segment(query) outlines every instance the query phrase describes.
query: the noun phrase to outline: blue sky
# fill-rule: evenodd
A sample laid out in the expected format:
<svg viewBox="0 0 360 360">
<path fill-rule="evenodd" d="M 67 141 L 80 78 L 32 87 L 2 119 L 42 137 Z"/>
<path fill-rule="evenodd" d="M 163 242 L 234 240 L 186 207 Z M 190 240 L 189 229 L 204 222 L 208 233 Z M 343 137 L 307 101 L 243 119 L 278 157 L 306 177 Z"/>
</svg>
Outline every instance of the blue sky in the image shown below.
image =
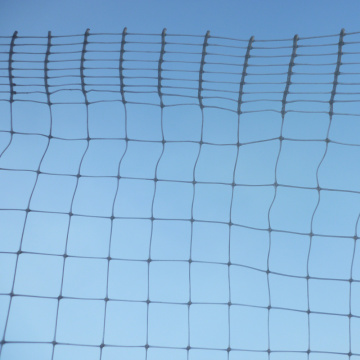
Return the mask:
<svg viewBox="0 0 360 360">
<path fill-rule="evenodd" d="M 15 102 L 9 106 L 8 62 L 10 38 L 1 38 L 0 151 L 0 335 L 6 341 L 0 356 L 2 360 L 146 359 L 151 360 L 305 360 L 310 347 L 310 360 L 339 359 L 360 359 L 360 250 L 354 239 L 359 234 L 360 194 L 359 107 L 360 41 L 358 21 L 360 3 L 331 1 L 180 1 L 61 1 L 14 1 L 1 5 L 0 36 L 10 36 L 18 29 L 14 56 Z M 52 108 L 48 107 L 44 84 L 44 64 L 48 29 L 53 36 L 75 34 L 80 36 L 53 38 L 49 68 Z M 118 70 L 122 29 L 128 27 L 124 66 L 127 105 L 121 103 Z M 295 34 L 300 36 L 284 119 L 280 114 Z M 246 74 L 241 117 L 237 113 L 239 89 L 249 37 L 256 36 Z M 85 88 L 91 105 L 85 107 L 79 70 L 85 29 L 91 28 L 85 59 Z M 205 59 L 202 96 L 205 107 L 201 112 L 198 99 L 199 70 L 205 31 L 211 31 Z M 162 28 L 168 28 L 162 72 L 163 111 L 157 87 Z M 328 114 L 335 71 L 339 64 L 340 70 L 332 119 Z M 340 29 L 346 28 L 341 64 L 337 59 Z M 334 36 L 312 39 L 306 37 L 329 34 Z M 176 34 L 192 34 L 200 37 L 172 36 Z M 260 42 L 279 38 L 287 41 Z M 243 39 L 240 43 L 227 37 Z"/>
<path fill-rule="evenodd" d="M 178 1 L 155 0 L 151 1 L 138 0 L 128 1 L 73 1 L 37 0 L 30 2 L 18 0 L 2 3 L 0 30 L 2 34 L 10 35 L 14 29 L 37 35 L 49 30 L 60 34 L 83 33 L 89 26 L 93 32 L 120 32 L 125 25 L 133 32 L 154 32 L 159 33 L 165 27 L 172 33 L 204 34 L 208 30 L 219 36 L 249 37 L 276 38 L 290 37 L 297 33 L 302 36 L 312 36 L 317 34 L 338 33 L 343 26 L 348 32 L 357 31 L 357 15 L 360 10 L 359 2 L 351 0 L 340 3 L 335 0 L 320 0 L 316 1 L 306 0 L 300 2 L 280 0 L 271 1 L 261 0 L 248 1 L 238 0 L 220 1 L 216 0 Z"/>
</svg>

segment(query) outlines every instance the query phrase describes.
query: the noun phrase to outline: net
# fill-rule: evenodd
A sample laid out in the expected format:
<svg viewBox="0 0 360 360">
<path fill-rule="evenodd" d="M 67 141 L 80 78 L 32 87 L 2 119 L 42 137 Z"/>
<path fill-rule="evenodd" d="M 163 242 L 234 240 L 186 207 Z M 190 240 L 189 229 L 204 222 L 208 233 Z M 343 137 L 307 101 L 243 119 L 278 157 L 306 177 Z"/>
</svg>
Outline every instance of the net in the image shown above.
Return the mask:
<svg viewBox="0 0 360 360">
<path fill-rule="evenodd" d="M 207 31 L 206 36 L 128 33 L 126 29 L 121 33 L 90 33 L 74 35 L 23 36 L 17 33 L 0 37 L 0 317 L 1 359 L 70 360 L 74 359 L 211 360 L 360 359 L 360 252 L 358 242 L 360 207 L 360 66 L 360 32 L 276 40 L 240 39 L 213 36 Z"/>
</svg>

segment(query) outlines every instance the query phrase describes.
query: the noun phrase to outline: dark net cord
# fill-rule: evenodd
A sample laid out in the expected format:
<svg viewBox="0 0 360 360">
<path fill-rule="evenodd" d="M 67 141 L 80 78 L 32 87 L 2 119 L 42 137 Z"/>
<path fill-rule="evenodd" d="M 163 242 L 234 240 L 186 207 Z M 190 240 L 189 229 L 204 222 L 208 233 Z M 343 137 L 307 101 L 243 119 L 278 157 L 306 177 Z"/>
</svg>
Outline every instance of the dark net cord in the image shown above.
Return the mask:
<svg viewBox="0 0 360 360">
<path fill-rule="evenodd" d="M 84 35 L 56 36 L 50 32 L 44 37 L 21 36 L 16 31 L 12 37 L 0 36 L 0 104 L 9 107 L 9 129 L 1 128 L 0 135 L 8 136 L 0 149 L 0 159 L 6 157 L 18 136 L 28 137 L 35 136 L 47 140 L 35 170 L 0 165 L 0 173 L 18 173 L 35 175 L 26 208 L 3 206 L 0 199 L 0 213 L 22 212 L 24 216 L 18 250 L 14 251 L 0 249 L 0 255 L 11 255 L 15 257 L 14 271 L 11 275 L 11 290 L 0 295 L 9 298 L 1 339 L 0 358 L 5 355 L 7 347 L 26 344 L 51 345 L 51 360 L 56 360 L 59 347 L 67 345 L 99 349 L 98 358 L 107 360 L 108 348 L 144 349 L 144 359 L 153 359 L 152 350 L 184 350 L 187 359 L 203 359 L 195 351 L 218 351 L 231 360 L 241 353 L 253 360 L 261 353 L 270 360 L 283 353 L 300 359 L 321 359 L 315 356 L 339 356 L 332 359 L 356 360 L 360 354 L 355 327 L 360 321 L 355 289 L 360 286 L 360 275 L 356 269 L 359 211 L 356 216 L 353 234 L 334 234 L 315 230 L 316 219 L 326 196 L 336 194 L 357 199 L 360 189 L 322 185 L 320 174 L 335 145 L 354 152 L 358 151 L 360 143 L 331 137 L 336 118 L 359 121 L 360 112 L 357 106 L 360 93 L 360 34 L 341 31 L 340 35 L 306 37 L 295 35 L 292 39 L 258 40 L 253 37 L 247 40 L 211 36 L 209 31 L 203 36 L 168 34 L 165 28 L 161 34 L 142 34 L 128 33 L 126 27 L 121 34 L 92 33 L 88 28 Z M 56 308 L 52 341 L 8 339 L 16 298 L 56 300 Z M 59 341 L 61 307 L 64 301 L 101 302 L 104 310 L 101 326 L 101 341 L 97 344 Z M 16 293 L 16 285 L 20 260 L 23 255 L 51 256 L 62 260 L 60 293 L 56 296 Z M 24 250 L 24 236 L 32 214 L 67 216 L 65 250 L 62 254 Z M 64 293 L 66 267 L 70 260 L 106 260 L 105 297 L 69 296 Z M 349 278 L 311 275 L 310 264 L 315 239 L 348 240 L 353 242 Z M 117 304 L 143 304 L 146 308 L 145 341 L 140 345 L 107 343 L 109 334 L 108 322 L 112 315 L 110 305 Z M 286 157 L 288 144 L 322 144 L 323 151 L 315 168 L 316 185 L 286 183 L 281 180 L 281 160 Z M 316 191 L 317 199 L 311 213 L 309 231 L 288 229 L 274 224 L 276 205 L 283 191 L 301 191 Z M 156 305 L 181 306 L 186 308 L 186 343 L 180 346 L 152 342 L 151 308 Z M 111 264 L 117 261 L 133 262 L 147 267 L 146 298 L 138 300 L 112 298 L 109 290 Z M 72 254 L 68 248 L 73 219 L 109 220 L 110 230 L 106 237 L 106 255 Z M 243 149 L 278 142 L 273 171 L 274 181 L 252 184 L 236 180 Z M 115 221 L 150 221 L 148 257 L 144 260 L 112 255 L 112 247 L 115 240 Z M 185 301 L 152 300 L 151 275 L 154 264 L 169 263 L 186 266 L 188 295 Z M 306 257 L 306 274 L 299 275 L 271 269 L 274 238 L 279 235 L 306 237 L 309 241 Z M 154 257 L 155 226 L 159 222 L 186 222 L 190 226 L 189 257 L 184 259 Z M 194 345 L 194 314 L 197 307 L 222 306 L 226 308 L 226 346 Z M 234 345 L 236 322 L 233 318 L 234 308 L 266 311 L 266 346 L 260 349 Z M 75 204 L 81 182 L 85 180 L 113 180 L 116 185 L 111 200 L 111 215 L 89 214 L 76 210 Z M 201 265 L 226 266 L 228 299 L 223 301 L 194 301 L 194 268 Z M 32 205 L 42 175 L 73 179 L 74 183 L 69 209 L 65 211 L 36 208 Z M 228 228 L 227 261 L 198 260 L 194 254 L 195 226 L 222 225 Z M 296 349 L 281 348 L 273 342 L 274 321 L 272 317 L 277 310 L 306 316 L 306 348 Z M 267 205 L 267 224 L 263 226 L 248 225 L 236 218 L 236 194 L 239 189 L 253 190 L 272 188 L 273 194 Z M 116 212 L 122 181 L 134 183 L 141 181 L 151 182 L 153 186 L 149 216 L 120 215 Z M 238 230 L 256 231 L 267 236 L 266 268 L 235 261 L 233 243 Z M 90 154 L 91 145 L 95 142 L 122 141 L 124 149 L 116 164 L 116 174 L 83 174 L 85 158 Z M 348 286 L 349 309 L 345 312 L 312 309 L 311 281 L 337 282 Z M 231 147 L 236 150 L 229 182 L 199 179 L 201 160 L 209 146 L 222 148 Z M 318 316 L 347 320 L 346 350 L 319 349 L 314 341 L 313 319 Z M 191 186 L 190 215 L 185 218 L 157 216 L 156 209 L 160 201 L 161 186 L 170 184 Z M 71 143 L 82 141 L 84 145 L 75 173 L 59 173 L 41 170 L 55 140 Z M 162 179 L 160 169 L 170 146 L 185 144 L 198 146 L 191 168 L 191 179 Z M 89 123 L 94 106 L 106 103 L 110 106 L 119 105 L 123 111 L 124 133 L 110 137 L 92 136 Z M 167 139 L 166 113 L 175 107 L 178 111 L 189 106 L 197 109 L 200 139 Z M 236 284 L 233 269 L 247 270 L 266 277 L 267 305 L 238 301 L 235 295 Z M 200 186 L 221 186 L 229 190 L 230 197 L 226 218 L 204 219 L 196 216 L 196 205 L 201 197 Z M 156 140 L 129 136 L 130 108 L 159 108 L 161 137 Z M 306 281 L 306 309 L 274 305 L 272 276 L 288 280 Z M 152 177 L 123 175 L 131 148 L 134 144 L 159 145 Z M 61 108 L 71 112 L 72 106 L 85 106 L 86 136 L 68 137 L 54 134 L 54 109 Z M 14 126 L 14 111 L 18 104 L 37 104 L 47 108 L 49 132 L 17 130 Z M 237 120 L 235 141 L 217 141 L 206 139 L 206 123 L 212 111 L 234 115 Z M 304 138 L 287 135 L 286 127 L 292 116 L 309 116 L 327 118 L 326 137 Z M 247 116 L 270 117 L 274 115 L 282 119 L 278 134 L 267 138 L 242 140 L 241 136 Z M 210 309 L 205 317 L 213 317 Z"/>
</svg>

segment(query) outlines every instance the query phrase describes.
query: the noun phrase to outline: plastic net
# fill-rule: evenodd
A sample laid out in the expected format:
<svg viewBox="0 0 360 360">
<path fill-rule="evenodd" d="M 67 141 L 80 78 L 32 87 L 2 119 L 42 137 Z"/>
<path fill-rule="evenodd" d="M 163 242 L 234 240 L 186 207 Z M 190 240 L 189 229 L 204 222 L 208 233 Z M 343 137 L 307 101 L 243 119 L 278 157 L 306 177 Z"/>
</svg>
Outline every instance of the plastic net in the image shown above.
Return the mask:
<svg viewBox="0 0 360 360">
<path fill-rule="evenodd" d="M 0 319 L 1 359 L 71 360 L 76 359 L 219 360 L 360 359 L 360 251 L 358 244 L 360 201 L 360 33 L 344 33 L 326 36 L 270 40 L 223 38 L 207 34 L 203 36 L 127 33 L 126 29 L 120 34 L 98 34 L 87 31 L 83 35 L 34 37 L 15 35 L 0 37 Z"/>
</svg>

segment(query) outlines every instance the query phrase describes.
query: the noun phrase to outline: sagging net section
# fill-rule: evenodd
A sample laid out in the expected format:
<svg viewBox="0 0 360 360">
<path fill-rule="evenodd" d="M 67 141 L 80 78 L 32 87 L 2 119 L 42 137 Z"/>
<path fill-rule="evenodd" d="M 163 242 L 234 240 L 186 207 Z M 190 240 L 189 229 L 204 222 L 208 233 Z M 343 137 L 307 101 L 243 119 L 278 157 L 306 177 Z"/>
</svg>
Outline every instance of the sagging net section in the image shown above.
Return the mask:
<svg viewBox="0 0 360 360">
<path fill-rule="evenodd" d="M 355 360 L 360 359 L 360 249 L 358 243 L 360 204 L 360 33 L 341 32 L 335 35 L 269 40 L 223 38 L 207 33 L 203 36 L 129 33 L 125 28 L 122 33 L 102 34 L 89 32 L 71 36 L 26 36 L 16 33 L 0 37 L 0 323 L 1 359 L 72 360 L 76 359 L 191 360 Z"/>
</svg>

